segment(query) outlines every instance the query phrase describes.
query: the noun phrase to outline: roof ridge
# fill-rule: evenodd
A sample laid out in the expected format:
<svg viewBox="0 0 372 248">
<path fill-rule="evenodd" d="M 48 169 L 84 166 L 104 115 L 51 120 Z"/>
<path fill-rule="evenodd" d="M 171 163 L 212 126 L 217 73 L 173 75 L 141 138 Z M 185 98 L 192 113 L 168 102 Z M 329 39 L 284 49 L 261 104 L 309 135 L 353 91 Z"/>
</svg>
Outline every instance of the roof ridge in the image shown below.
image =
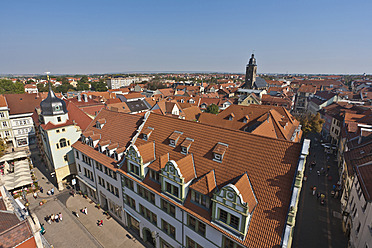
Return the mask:
<svg viewBox="0 0 372 248">
<path fill-rule="evenodd" d="M 251 135 L 265 139 L 273 140 L 278 141 L 290 143 L 292 144 L 298 142 L 295 142 L 283 139 L 278 139 L 260 135 L 247 132 L 240 130 L 230 129 L 222 127 L 216 126 L 210 124 L 198 122 L 188 120 L 184 119 L 177 119 L 171 116 L 156 114 L 158 113 L 151 112 L 151 114 L 153 114 L 157 116 L 162 116 L 166 118 L 171 118 L 169 119 L 175 120 L 184 121 L 192 123 L 196 123 L 199 125 L 209 126 L 211 127 L 220 129 L 225 130 L 230 132 L 234 132 L 242 134 L 243 133 L 246 135 Z"/>
</svg>

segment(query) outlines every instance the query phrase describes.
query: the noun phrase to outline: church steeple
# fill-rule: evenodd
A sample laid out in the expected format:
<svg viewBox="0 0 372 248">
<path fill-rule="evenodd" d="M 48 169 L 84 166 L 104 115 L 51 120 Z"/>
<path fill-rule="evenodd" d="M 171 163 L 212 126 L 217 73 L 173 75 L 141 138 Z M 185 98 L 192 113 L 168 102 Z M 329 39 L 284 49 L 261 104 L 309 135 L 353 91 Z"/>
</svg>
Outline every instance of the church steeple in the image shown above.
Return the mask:
<svg viewBox="0 0 372 248">
<path fill-rule="evenodd" d="M 48 73 L 47 72 L 47 77 L 49 86 L 49 90 L 47 98 L 45 99 L 40 103 L 41 113 L 44 116 L 51 116 L 65 114 L 68 112 L 67 110 L 65 101 L 62 100 L 57 97 L 53 91 L 51 86 L 51 82 L 50 82 Z"/>
<path fill-rule="evenodd" d="M 249 58 L 249 62 L 246 67 L 245 84 L 245 88 L 252 89 L 254 88 L 254 84 L 256 80 L 257 67 L 256 60 L 254 57 L 254 54 L 252 54 L 250 60 Z"/>
</svg>

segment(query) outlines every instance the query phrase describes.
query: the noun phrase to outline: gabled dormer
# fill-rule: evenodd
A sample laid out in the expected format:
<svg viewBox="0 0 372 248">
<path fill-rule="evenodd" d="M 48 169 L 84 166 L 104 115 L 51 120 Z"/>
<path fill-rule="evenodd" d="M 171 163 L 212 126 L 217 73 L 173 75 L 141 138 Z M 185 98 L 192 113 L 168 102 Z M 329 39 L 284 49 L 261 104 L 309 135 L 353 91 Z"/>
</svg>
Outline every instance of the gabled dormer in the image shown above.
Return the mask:
<svg viewBox="0 0 372 248">
<path fill-rule="evenodd" d="M 242 239 L 244 238 L 247 233 L 250 220 L 254 210 L 258 203 L 258 202 L 247 174 L 245 173 L 233 182 L 227 184 L 213 195 L 213 200 L 212 221 L 232 234 Z"/>
<path fill-rule="evenodd" d="M 129 148 L 127 154 L 127 168 L 128 172 L 142 179 L 145 177 L 145 169 L 149 164 L 155 160 L 155 144 L 154 142 L 150 142 L 140 146 L 132 145 Z"/>
<path fill-rule="evenodd" d="M 111 141 L 110 140 L 106 140 L 104 141 L 100 141 L 98 145 L 99 149 L 100 152 L 106 154 L 107 154 L 107 150 L 106 149 L 111 143 Z"/>
<path fill-rule="evenodd" d="M 119 146 L 119 144 L 117 143 L 114 143 L 110 144 L 110 145 L 106 147 L 106 155 L 110 157 L 113 156 L 114 152 Z"/>
<path fill-rule="evenodd" d="M 96 120 L 95 128 L 96 127 L 98 129 L 102 129 L 103 127 L 106 123 L 106 119 L 104 118 L 103 118 Z"/>
<path fill-rule="evenodd" d="M 183 133 L 178 131 L 174 131 L 169 137 L 168 139 L 169 143 L 169 146 L 176 147 L 178 141 L 180 137 Z"/>
<path fill-rule="evenodd" d="M 191 202 L 196 205 L 198 206 L 209 210 L 209 209 L 211 205 L 211 199 L 213 195 L 213 193 L 217 188 L 215 174 L 214 170 L 211 170 L 211 171 L 204 175 L 200 178 L 195 181 L 195 179 L 192 185 L 190 185 L 191 195 Z"/>
<path fill-rule="evenodd" d="M 228 116 L 228 120 L 233 120 L 235 117 L 235 115 L 236 114 L 232 113 Z"/>
<path fill-rule="evenodd" d="M 227 150 L 228 146 L 229 145 L 221 142 L 218 142 L 214 148 L 212 152 L 213 154 L 213 160 L 217 162 L 221 162 L 222 164 L 223 158 Z"/>
<path fill-rule="evenodd" d="M 177 161 L 172 160 L 168 161 L 165 165 L 161 170 L 161 184 L 162 192 L 168 195 L 177 200 L 184 201 L 187 195 L 188 187 L 194 178 L 196 178 L 196 173 L 192 154 L 190 154 L 185 157 Z"/>
<path fill-rule="evenodd" d="M 96 147 L 99 142 L 101 138 L 101 134 L 95 134 L 89 137 L 92 139 L 93 143 L 93 147 Z"/>
<path fill-rule="evenodd" d="M 244 123 L 248 123 L 249 119 L 249 116 L 247 115 L 245 115 L 242 120 Z"/>
<path fill-rule="evenodd" d="M 181 144 L 180 147 L 181 145 L 181 153 L 186 155 L 187 154 L 189 153 L 189 149 L 191 146 L 191 145 L 194 141 L 194 140 L 190 138 L 186 138 Z"/>
<path fill-rule="evenodd" d="M 145 128 L 147 129 L 142 130 L 142 139 L 146 141 L 148 141 L 148 140 L 154 129 L 155 128 L 149 127 Z"/>
</svg>

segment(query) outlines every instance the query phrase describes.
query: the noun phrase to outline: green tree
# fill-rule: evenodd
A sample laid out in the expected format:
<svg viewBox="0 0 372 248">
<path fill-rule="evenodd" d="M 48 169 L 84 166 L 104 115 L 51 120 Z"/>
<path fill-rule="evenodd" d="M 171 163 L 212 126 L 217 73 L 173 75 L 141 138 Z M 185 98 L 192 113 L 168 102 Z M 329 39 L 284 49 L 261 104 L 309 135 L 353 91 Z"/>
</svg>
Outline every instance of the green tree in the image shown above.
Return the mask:
<svg viewBox="0 0 372 248">
<path fill-rule="evenodd" d="M 219 108 L 216 104 L 212 104 L 208 106 L 206 110 L 207 113 L 216 114 L 220 113 L 219 112 Z"/>
<path fill-rule="evenodd" d="M 6 148 L 7 150 L 7 145 L 5 141 L 1 138 L 0 139 L 0 157 L 4 155 Z"/>
<path fill-rule="evenodd" d="M 19 94 L 24 93 L 24 85 L 20 82 L 16 82 L 14 83 L 10 80 L 4 79 L 0 79 L 0 94 Z"/>
<path fill-rule="evenodd" d="M 14 93 L 19 94 L 21 94 L 25 92 L 23 83 L 19 82 L 15 82 L 17 83 L 14 83 Z"/>
<path fill-rule="evenodd" d="M 79 81 L 82 83 L 86 83 L 90 80 L 88 80 L 88 76 L 87 75 L 83 75 Z"/>
<path fill-rule="evenodd" d="M 40 84 L 37 84 L 38 91 L 41 92 L 47 92 L 48 91 L 48 87 L 47 83 L 44 87 L 43 83 L 38 83 Z"/>
<path fill-rule="evenodd" d="M 79 91 L 89 90 L 89 85 L 86 83 L 84 83 L 80 81 L 78 81 L 76 89 Z"/>
<path fill-rule="evenodd" d="M 322 127 L 325 121 L 324 120 L 320 118 L 320 114 L 318 113 L 315 115 L 311 114 L 304 116 L 300 118 L 300 123 L 302 126 L 302 130 L 304 134 L 305 135 L 310 132 L 320 133 L 322 129 Z"/>
<path fill-rule="evenodd" d="M 96 91 L 103 92 L 107 91 L 107 87 L 106 83 L 102 80 L 98 81 L 100 82 L 91 82 L 91 90 Z"/>
</svg>

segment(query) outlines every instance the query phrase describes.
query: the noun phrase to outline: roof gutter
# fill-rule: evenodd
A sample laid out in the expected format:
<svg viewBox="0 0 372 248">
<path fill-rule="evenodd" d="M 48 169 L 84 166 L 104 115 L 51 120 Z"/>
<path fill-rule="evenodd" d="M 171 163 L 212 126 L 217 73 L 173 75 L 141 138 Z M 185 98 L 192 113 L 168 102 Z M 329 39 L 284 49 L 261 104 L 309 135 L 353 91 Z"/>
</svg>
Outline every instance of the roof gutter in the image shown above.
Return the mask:
<svg viewBox="0 0 372 248">
<path fill-rule="evenodd" d="M 285 229 L 283 234 L 281 247 L 285 248 L 289 248 L 292 246 L 293 230 L 295 228 L 296 216 L 298 208 L 298 204 L 300 195 L 302 189 L 302 185 L 304 174 L 305 167 L 306 163 L 306 159 L 309 153 L 310 145 L 310 140 L 306 138 L 303 142 L 302 148 L 299 160 L 297 167 L 297 172 L 294 178 L 292 185 L 292 194 L 287 216 Z"/>
</svg>

